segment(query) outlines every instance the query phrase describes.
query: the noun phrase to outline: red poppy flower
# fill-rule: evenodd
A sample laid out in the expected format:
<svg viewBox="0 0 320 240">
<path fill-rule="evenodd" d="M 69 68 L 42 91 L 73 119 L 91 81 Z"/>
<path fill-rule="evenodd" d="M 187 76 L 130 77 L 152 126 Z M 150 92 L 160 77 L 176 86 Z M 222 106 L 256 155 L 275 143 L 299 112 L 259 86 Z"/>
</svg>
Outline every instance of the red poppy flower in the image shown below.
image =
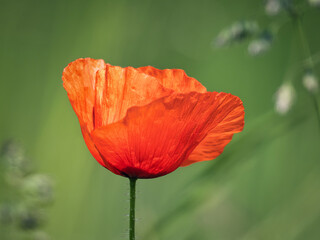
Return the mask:
<svg viewBox="0 0 320 240">
<path fill-rule="evenodd" d="M 132 178 L 153 178 L 165 175 L 175 170 L 179 167 L 202 161 L 211 160 L 221 154 L 225 146 L 231 141 L 233 134 L 242 131 L 244 124 L 244 110 L 242 102 L 238 97 L 226 93 L 210 92 L 195 79 L 187 76 L 183 70 L 177 69 L 170 69 L 160 70 L 150 66 L 138 68 L 112 66 L 101 60 L 87 58 L 77 60 L 71 63 L 63 70 L 63 84 L 73 108 L 78 117 L 85 142 L 94 158 L 103 166 L 116 174 Z"/>
</svg>

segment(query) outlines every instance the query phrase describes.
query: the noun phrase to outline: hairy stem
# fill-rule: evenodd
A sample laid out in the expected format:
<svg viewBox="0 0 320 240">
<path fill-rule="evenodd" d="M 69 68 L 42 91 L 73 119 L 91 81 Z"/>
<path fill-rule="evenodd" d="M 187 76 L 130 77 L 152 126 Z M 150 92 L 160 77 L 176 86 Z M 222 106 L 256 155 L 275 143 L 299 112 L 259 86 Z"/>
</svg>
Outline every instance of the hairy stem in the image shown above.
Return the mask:
<svg viewBox="0 0 320 240">
<path fill-rule="evenodd" d="M 130 182 L 130 204 L 129 221 L 129 240 L 135 240 L 135 208 L 136 190 L 136 178 L 129 178 Z"/>
</svg>

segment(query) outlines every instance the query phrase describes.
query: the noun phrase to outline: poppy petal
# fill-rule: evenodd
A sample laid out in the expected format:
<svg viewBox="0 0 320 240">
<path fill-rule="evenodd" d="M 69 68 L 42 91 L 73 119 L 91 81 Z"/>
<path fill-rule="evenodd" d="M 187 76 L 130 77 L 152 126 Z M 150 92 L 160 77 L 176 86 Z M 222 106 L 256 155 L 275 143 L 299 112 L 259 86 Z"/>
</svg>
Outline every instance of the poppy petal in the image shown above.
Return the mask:
<svg viewBox="0 0 320 240">
<path fill-rule="evenodd" d="M 92 140 L 100 153 L 104 161 L 112 165 L 124 176 L 142 178 L 151 178 L 165 175 L 173 171 L 180 166 L 183 161 L 187 159 L 200 142 L 206 137 L 208 133 L 226 119 L 241 103 L 240 99 L 230 94 L 213 92 L 203 93 L 192 92 L 187 94 L 174 94 L 157 100 L 147 105 L 139 107 L 133 107 L 129 109 L 124 119 L 120 121 L 95 130 L 91 134 Z"/>
<path fill-rule="evenodd" d="M 147 66 L 145 67 L 141 67 L 136 70 L 140 70 L 139 71 L 149 75 L 156 78 L 165 88 L 168 88 L 173 90 L 177 93 L 199 92 L 202 93 L 206 92 L 206 88 L 199 82 L 195 79 L 191 77 L 187 76 L 187 75 L 184 70 L 180 69 L 166 69 L 162 70 L 155 68 L 151 66 Z"/>
<path fill-rule="evenodd" d="M 81 124 L 81 129 L 84 140 L 90 152 L 95 159 L 96 159 L 99 164 L 111 171 L 117 174 L 120 174 L 120 172 L 115 168 L 107 162 L 103 161 L 103 159 L 93 142 L 89 133 L 86 125 L 85 124 Z"/>
<path fill-rule="evenodd" d="M 127 109 L 133 106 L 139 106 L 147 104 L 158 98 L 170 95 L 173 91 L 162 86 L 157 79 L 147 74 L 141 72 L 131 67 L 123 68 L 116 66 L 105 64 L 103 60 L 98 60 L 87 58 L 83 59 L 79 59 L 69 64 L 65 69 L 63 73 L 63 83 L 71 103 L 80 121 L 86 124 L 89 133 L 96 127 L 100 127 L 118 121 L 125 116 Z"/>
<path fill-rule="evenodd" d="M 111 123 L 117 122 L 125 116 L 129 108 L 133 106 L 140 106 L 145 105 L 159 98 L 170 95 L 173 91 L 162 86 L 157 79 L 149 75 L 142 73 L 131 67 L 122 68 L 117 66 L 113 66 L 106 64 L 105 68 L 98 71 L 97 75 L 96 84 L 97 91 L 96 92 L 96 99 L 94 112 L 95 124 L 95 129 Z"/>
<path fill-rule="evenodd" d="M 209 132 L 208 134 L 194 150 L 190 155 L 189 158 L 182 162 L 181 166 L 187 166 L 193 163 L 204 161 L 212 160 L 219 156 L 223 152 L 224 148 L 232 139 L 234 133 L 241 132 L 244 126 L 244 108 L 242 104 L 240 104 L 231 111 L 228 116 Z"/>
<path fill-rule="evenodd" d="M 96 73 L 99 69 L 103 69 L 105 66 L 104 60 L 97 60 L 89 58 L 83 59 L 77 59 L 76 61 L 72 62 L 64 69 L 62 78 L 63 80 L 63 85 L 68 94 L 69 99 L 73 108 L 79 119 L 82 122 L 87 126 L 89 131 L 93 131 L 93 115 L 92 113 L 95 102 L 95 91 Z"/>
</svg>

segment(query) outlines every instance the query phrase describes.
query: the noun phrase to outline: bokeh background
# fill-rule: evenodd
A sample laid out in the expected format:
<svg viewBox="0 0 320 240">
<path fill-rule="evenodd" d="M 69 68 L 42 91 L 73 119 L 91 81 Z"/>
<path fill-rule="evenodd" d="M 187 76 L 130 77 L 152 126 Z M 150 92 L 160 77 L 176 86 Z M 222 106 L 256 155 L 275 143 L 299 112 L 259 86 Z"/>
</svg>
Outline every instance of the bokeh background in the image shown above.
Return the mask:
<svg viewBox="0 0 320 240">
<path fill-rule="evenodd" d="M 32 235 L 35 230 L 23 228 L 19 220 L 0 223 L 0 239 L 6 240 L 33 239 L 81 240 L 128 239 L 128 180 L 108 172 L 93 159 L 84 143 L 76 116 L 72 109 L 62 84 L 61 76 L 64 67 L 70 62 L 81 57 L 101 58 L 113 65 L 138 67 L 148 65 L 160 68 L 181 68 L 204 84 L 209 91 L 229 92 L 240 97 L 244 103 L 246 111 L 246 123 L 244 132 L 235 135 L 233 140 L 218 159 L 182 168 L 166 176 L 155 179 L 138 181 L 137 216 L 137 235 L 139 240 L 190 240 L 194 239 L 245 240 L 263 240 L 320 239 L 320 134 L 315 102 L 319 102 L 319 93 L 311 94 L 302 85 L 302 66 L 306 58 L 297 22 L 284 11 L 275 16 L 266 15 L 264 1 L 250 0 L 149 1 L 67 0 L 0 0 L 0 113 L 0 142 L 12 139 L 23 146 L 26 156 L 32 160 L 35 171 L 50 177 L 53 182 L 53 200 L 45 209 L 45 222 L 39 227 L 49 238 L 44 235 Z M 279 24 L 279 33 L 273 37 L 271 50 L 259 56 L 254 57 L 247 53 L 248 40 L 244 37 L 243 41 L 224 48 L 215 48 L 213 42 L 219 32 L 239 20 L 254 20 L 263 28 Z M 303 14 L 300 21 L 312 55 L 320 52 L 320 9 L 311 5 L 306 1 L 294 1 L 302 6 Z M 286 81 L 292 82 L 296 92 L 295 102 L 287 114 L 278 114 L 274 109 L 277 89 Z M 7 183 L 3 160 L 0 164 L 0 204 L 13 204 L 21 202 L 20 189 Z M 314 74 L 320 76 L 319 65 L 315 60 Z"/>
</svg>

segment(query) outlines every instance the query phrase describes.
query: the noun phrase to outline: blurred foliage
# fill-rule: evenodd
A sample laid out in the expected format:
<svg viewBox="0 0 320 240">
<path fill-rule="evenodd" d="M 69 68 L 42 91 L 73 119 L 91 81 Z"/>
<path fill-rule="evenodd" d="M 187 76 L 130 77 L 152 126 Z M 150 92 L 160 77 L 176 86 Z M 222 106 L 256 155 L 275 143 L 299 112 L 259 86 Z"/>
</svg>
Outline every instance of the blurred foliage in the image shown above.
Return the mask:
<svg viewBox="0 0 320 240">
<path fill-rule="evenodd" d="M 18 240 L 21 239 L 44 240 L 49 239 L 45 232 L 39 231 L 46 219 L 44 207 L 51 203 L 53 199 L 53 186 L 51 178 L 43 174 L 35 173 L 30 160 L 26 158 L 23 148 L 15 142 L 11 140 L 12 141 L 6 141 L 2 146 L 0 158 L 0 168 L 5 181 L 2 185 L 4 185 L 5 189 L 2 193 L 0 205 L 0 225 L 1 239 L 5 240 L 14 239 Z M 41 232 L 42 237 L 38 237 Z"/>
<path fill-rule="evenodd" d="M 50 0 L 1 0 L 0 17 L 1 36 L 0 40 L 1 54 L 0 108 L 2 115 L 0 119 L 0 141 L 13 137 L 23 143 L 32 159 L 39 172 L 45 172 L 56 179 L 54 205 L 43 211 L 28 212 L 23 204 L 17 208 L 22 220 L 20 226 L 37 226 L 35 219 L 48 218 L 47 223 L 34 232 L 33 239 L 75 239 L 79 240 L 96 239 L 127 239 L 128 181 L 107 171 L 98 165 L 86 148 L 74 113 L 69 103 L 61 81 L 62 70 L 70 62 L 80 57 L 102 58 L 114 65 L 139 67 L 149 65 L 161 68 L 181 68 L 204 84 L 208 90 L 230 92 L 243 100 L 246 111 L 246 123 L 244 132 L 234 135 L 234 140 L 227 146 L 224 153 L 215 160 L 179 169 L 173 173 L 157 179 L 138 181 L 137 216 L 138 238 L 152 240 L 173 239 L 178 240 L 201 239 L 231 240 L 235 239 L 318 240 L 320 236 L 320 195 L 319 191 L 320 171 L 319 104 L 318 77 L 320 73 L 319 69 L 320 33 L 317 29 L 320 22 L 319 1 L 268 0 L 264 1 L 247 0 L 153 1 Z M 30 176 L 33 168 L 17 157 L 13 166 L 15 175 L 26 180 L 20 192 L 29 198 L 28 202 L 44 207 L 34 196 L 38 194 L 46 201 L 52 197 L 46 187 L 41 185 L 47 181 L 43 175 Z M 6 173 L 1 163 L 0 172 L 0 201 L 5 203 L 1 215 L 5 221 L 10 221 L 12 207 L 5 199 L 16 192 L 7 184 L 22 184 Z M 287 111 L 281 115 L 274 112 L 274 101 L 283 103 L 283 99 L 291 104 Z M 294 102 L 279 90 L 288 84 L 294 88 Z M 216 36 L 221 36 L 227 47 L 217 49 Z M 5 231 L 0 231 L 0 239 L 4 238 Z M 25 174 L 20 168 L 27 169 Z M 8 227 L 4 230 L 15 231 Z M 21 150 L 14 150 L 15 155 Z"/>
<path fill-rule="evenodd" d="M 289 0 L 267 0 L 265 3 L 265 10 L 266 14 L 272 17 L 269 21 L 268 25 L 260 30 L 256 21 L 240 21 L 236 22 L 231 26 L 221 31 L 218 35 L 215 40 L 217 47 L 221 47 L 244 41 L 253 37 L 255 37 L 248 45 L 248 53 L 252 56 L 257 56 L 269 50 L 272 45 L 272 39 L 278 36 L 282 25 L 290 21 L 296 28 L 301 41 L 300 46 L 304 53 L 305 60 L 300 63 L 301 72 L 299 71 L 295 74 L 303 72 L 302 81 L 303 85 L 309 93 L 314 94 L 318 92 L 318 80 L 314 73 L 316 65 L 319 65 L 319 59 L 316 59 L 311 53 L 310 47 L 305 35 L 301 21 L 304 14 L 312 7 L 317 7 L 316 1 L 310 1 L 308 6 L 305 2 Z M 284 83 L 280 86 L 275 95 L 275 110 L 280 114 L 286 114 L 291 108 L 295 101 L 295 89 L 292 83 L 297 76 L 290 76 L 290 79 L 284 79 Z M 315 107 L 320 125 L 319 105 L 317 99 L 312 96 L 314 99 Z M 282 14 L 287 14 L 280 21 L 276 16 Z"/>
</svg>

